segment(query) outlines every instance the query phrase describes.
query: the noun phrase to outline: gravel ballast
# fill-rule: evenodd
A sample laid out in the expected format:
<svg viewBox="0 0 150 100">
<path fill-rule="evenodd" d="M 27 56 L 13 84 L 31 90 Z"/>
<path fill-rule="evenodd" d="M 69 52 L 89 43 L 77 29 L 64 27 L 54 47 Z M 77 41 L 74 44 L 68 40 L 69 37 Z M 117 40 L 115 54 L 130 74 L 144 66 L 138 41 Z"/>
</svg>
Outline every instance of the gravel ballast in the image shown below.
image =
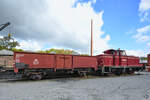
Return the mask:
<svg viewBox="0 0 150 100">
<path fill-rule="evenodd" d="M 104 78 L 84 79 L 75 78 L 61 79 L 50 79 L 38 81 L 0 81 L 0 100 L 150 100 L 150 75 L 135 75 L 137 76 L 113 77 Z"/>
</svg>

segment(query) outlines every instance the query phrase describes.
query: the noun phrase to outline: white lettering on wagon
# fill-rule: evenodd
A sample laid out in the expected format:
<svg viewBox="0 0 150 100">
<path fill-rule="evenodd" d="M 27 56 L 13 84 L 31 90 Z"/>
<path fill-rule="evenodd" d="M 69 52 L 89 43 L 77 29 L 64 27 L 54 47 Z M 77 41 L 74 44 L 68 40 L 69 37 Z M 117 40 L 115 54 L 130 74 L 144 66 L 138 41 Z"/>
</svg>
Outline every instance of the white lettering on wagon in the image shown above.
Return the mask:
<svg viewBox="0 0 150 100">
<path fill-rule="evenodd" d="M 20 59 L 16 59 L 15 63 L 16 61 L 16 63 L 20 63 Z"/>
<path fill-rule="evenodd" d="M 15 61 L 16 63 L 20 63 L 20 58 L 25 56 L 23 55 L 25 54 L 16 54 L 16 58 Z"/>
<path fill-rule="evenodd" d="M 16 54 L 16 58 L 24 57 L 24 54 Z"/>
<path fill-rule="evenodd" d="M 33 64 L 34 65 L 38 65 L 39 63 L 38 59 L 34 59 Z"/>
</svg>

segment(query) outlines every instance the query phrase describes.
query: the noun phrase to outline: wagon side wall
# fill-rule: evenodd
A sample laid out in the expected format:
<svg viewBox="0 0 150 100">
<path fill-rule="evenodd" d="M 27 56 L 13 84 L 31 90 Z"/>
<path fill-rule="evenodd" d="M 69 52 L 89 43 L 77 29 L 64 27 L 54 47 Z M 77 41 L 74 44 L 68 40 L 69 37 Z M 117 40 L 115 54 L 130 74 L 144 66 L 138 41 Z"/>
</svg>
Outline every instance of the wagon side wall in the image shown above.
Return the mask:
<svg viewBox="0 0 150 100">
<path fill-rule="evenodd" d="M 74 70 L 76 68 L 92 68 L 96 70 L 97 68 L 97 58 L 93 56 L 92 57 L 90 56 L 73 56 L 73 66 Z"/>
</svg>

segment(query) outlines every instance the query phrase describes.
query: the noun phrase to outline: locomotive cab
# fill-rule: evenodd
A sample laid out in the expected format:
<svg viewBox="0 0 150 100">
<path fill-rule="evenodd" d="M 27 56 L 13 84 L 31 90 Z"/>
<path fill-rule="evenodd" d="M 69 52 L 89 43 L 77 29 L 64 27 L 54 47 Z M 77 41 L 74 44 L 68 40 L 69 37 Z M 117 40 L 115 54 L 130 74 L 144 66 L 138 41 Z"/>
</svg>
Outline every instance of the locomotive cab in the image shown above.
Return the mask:
<svg viewBox="0 0 150 100">
<path fill-rule="evenodd" d="M 119 49 L 117 50 L 112 49 L 104 51 L 104 54 L 109 54 L 117 56 L 126 56 L 126 54 L 125 50 L 121 50 Z"/>
</svg>

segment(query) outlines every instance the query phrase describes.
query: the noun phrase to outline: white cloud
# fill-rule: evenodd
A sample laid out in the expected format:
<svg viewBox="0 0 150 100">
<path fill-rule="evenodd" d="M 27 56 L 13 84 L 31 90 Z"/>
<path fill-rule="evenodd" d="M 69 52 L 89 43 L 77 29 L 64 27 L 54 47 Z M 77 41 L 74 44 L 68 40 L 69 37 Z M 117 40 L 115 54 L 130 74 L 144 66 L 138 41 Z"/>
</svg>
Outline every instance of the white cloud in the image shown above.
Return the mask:
<svg viewBox="0 0 150 100">
<path fill-rule="evenodd" d="M 148 25 L 141 28 L 139 28 L 135 30 L 137 32 L 132 32 L 137 34 L 131 36 L 135 39 L 137 39 L 135 40 L 139 43 L 147 43 L 147 46 L 149 46 L 150 44 L 149 45 L 150 39 L 150 35 L 148 34 L 150 31 L 150 25 Z M 150 22 L 149 14 L 150 12 L 150 0 L 141 0 L 139 4 L 139 11 L 140 21 L 142 22 L 146 21 Z M 132 55 L 141 56 L 147 56 L 147 52 L 148 54 L 149 52 L 142 50 L 127 50 L 127 53 Z"/>
<path fill-rule="evenodd" d="M 90 22 L 92 18 L 93 20 L 93 27 L 94 37 L 93 35 L 94 41 L 94 52 L 95 54 L 99 53 L 108 48 L 109 48 L 108 41 L 110 40 L 110 36 L 109 35 L 105 35 L 107 36 L 103 38 L 101 37 L 104 33 L 101 29 L 103 22 L 102 17 L 104 12 L 102 10 L 100 13 L 96 13 L 91 6 L 91 3 L 93 2 L 83 3 L 78 3 L 75 8 L 72 8 L 72 7 L 74 4 L 74 2 L 66 3 L 66 0 L 62 0 L 59 6 L 58 4 L 56 3 L 61 1 L 57 0 L 55 2 L 53 1 L 48 1 L 51 7 L 51 11 L 55 11 L 50 13 L 54 16 L 55 16 L 55 20 L 59 21 L 63 26 L 64 31 L 66 31 L 65 36 L 67 35 L 68 36 L 67 38 L 62 35 L 59 40 L 66 39 L 69 37 L 72 37 L 74 38 L 70 40 L 68 40 L 72 43 L 71 41 L 77 41 L 77 44 L 82 46 L 84 48 L 81 52 L 89 50 L 88 47 L 90 47 Z M 60 9 L 62 10 L 60 14 Z M 66 13 L 64 15 L 64 12 L 68 12 Z M 93 4 L 95 2 L 94 0 Z M 60 33 L 59 35 L 61 35 Z M 66 5 L 67 4 L 69 5 Z M 55 10 L 56 9 L 58 10 Z"/>
<path fill-rule="evenodd" d="M 26 40 L 22 40 L 19 42 L 20 44 L 19 48 L 18 46 L 17 49 L 21 49 L 34 51 L 41 50 L 42 49 L 40 45 L 42 45 L 37 42 L 33 40 L 29 40 L 25 41 Z"/>
<path fill-rule="evenodd" d="M 0 38 L 3 38 L 3 36 L 0 36 Z"/>
<path fill-rule="evenodd" d="M 144 35 L 141 33 L 138 33 L 132 37 L 135 38 L 137 42 L 146 42 L 150 40 L 150 36 L 146 35 Z"/>
<path fill-rule="evenodd" d="M 141 57 L 145 56 L 146 57 L 147 56 L 147 52 L 145 52 L 142 50 L 126 50 L 127 55 L 140 56 Z"/>
<path fill-rule="evenodd" d="M 150 9 L 150 0 L 141 0 L 140 5 L 139 3 L 139 8 L 140 14 L 139 14 L 141 18 L 141 22 L 146 21 L 150 21 L 150 19 L 147 17 L 149 17 Z"/>
<path fill-rule="evenodd" d="M 128 35 L 135 33 L 135 30 L 133 29 L 130 30 L 125 33 Z"/>
<path fill-rule="evenodd" d="M 150 25 L 147 25 L 147 26 L 140 28 L 136 30 L 137 32 L 137 34 L 132 37 L 136 39 L 137 39 L 138 42 L 145 42 L 150 41 L 150 37 L 148 33 L 150 32 Z"/>
<path fill-rule="evenodd" d="M 150 47 L 150 42 L 146 44 L 148 45 L 146 46 Z"/>
<path fill-rule="evenodd" d="M 83 53 L 87 53 L 89 52 L 90 42 L 90 22 L 92 18 L 94 22 L 94 53 L 97 54 L 110 47 L 108 43 L 110 39 L 110 36 L 102 31 L 101 28 L 103 25 L 103 20 L 102 18 L 104 11 L 98 12 L 100 13 L 95 12 L 91 5 L 91 4 L 96 2 L 96 0 L 93 0 L 86 3 L 79 3 L 78 2 L 76 6 L 73 5 L 75 4 L 77 0 L 45 0 L 41 1 L 37 0 L 33 0 L 32 2 L 29 0 L 21 0 L 18 6 L 18 0 L 13 0 L 13 2 L 12 2 L 8 0 L 4 0 L 0 1 L 0 9 L 1 15 L 6 16 L 12 21 L 15 27 L 15 37 L 21 41 L 24 46 L 20 47 L 33 50 L 35 48 L 29 47 L 35 45 L 37 49 L 45 48 L 44 45 L 50 45 L 50 49 L 52 47 L 57 47 L 73 49 L 79 51 Z M 33 45 L 30 45 L 31 40 L 35 42 Z M 4 21 L 3 17 L 1 17 L 0 20 Z M 40 43 L 43 45 L 38 46 L 36 45 Z M 3 9 L 5 9 L 5 12 L 3 12 Z M 29 44 L 29 46 L 26 45 Z"/>
<path fill-rule="evenodd" d="M 94 5 L 96 2 L 96 0 L 93 0 Z"/>
<path fill-rule="evenodd" d="M 139 7 L 139 10 L 144 12 L 145 11 L 150 9 L 150 0 L 141 0 Z"/>
<path fill-rule="evenodd" d="M 142 22 L 146 21 L 150 21 L 149 17 L 148 19 L 149 13 L 147 12 L 143 13 L 140 13 L 140 17 L 141 17 L 140 21 Z"/>
<path fill-rule="evenodd" d="M 146 33 L 150 31 L 150 25 L 147 25 L 147 26 L 137 29 L 137 32 L 140 33 Z"/>
</svg>

